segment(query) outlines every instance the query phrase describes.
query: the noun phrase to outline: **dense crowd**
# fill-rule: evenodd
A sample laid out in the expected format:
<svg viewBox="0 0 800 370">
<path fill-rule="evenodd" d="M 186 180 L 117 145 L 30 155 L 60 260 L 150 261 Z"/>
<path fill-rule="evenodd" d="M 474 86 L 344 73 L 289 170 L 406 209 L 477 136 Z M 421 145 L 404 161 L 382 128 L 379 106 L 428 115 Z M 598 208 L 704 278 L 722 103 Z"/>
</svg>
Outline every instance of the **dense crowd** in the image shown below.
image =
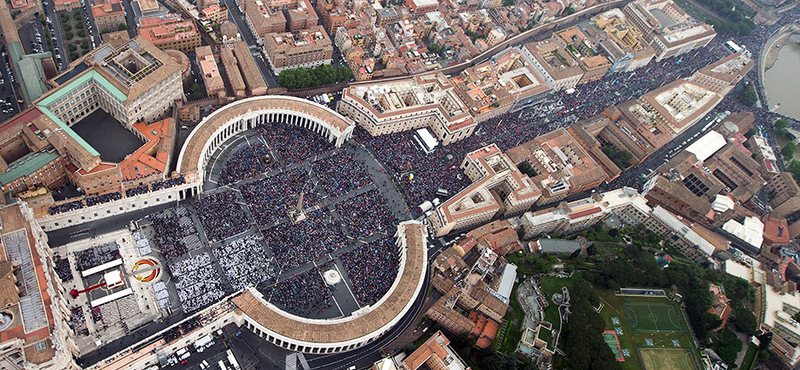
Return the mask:
<svg viewBox="0 0 800 370">
<path fill-rule="evenodd" d="M 255 287 L 263 282 L 272 280 L 278 275 L 274 265 L 267 260 L 265 248 L 259 238 L 253 234 L 247 237 L 224 243 L 213 249 L 216 259 L 230 284 L 235 291 L 245 287 Z"/>
<path fill-rule="evenodd" d="M 336 204 L 336 208 L 342 218 L 344 223 L 350 232 L 351 236 L 357 239 L 362 239 L 379 232 L 387 232 L 391 234 L 395 231 L 391 229 L 397 221 L 385 204 L 388 203 L 379 190 L 375 189 Z"/>
<path fill-rule="evenodd" d="M 52 206 L 49 209 L 49 214 L 52 215 L 75 210 L 80 209 L 86 207 L 82 199 L 79 200 L 77 200 Z"/>
<path fill-rule="evenodd" d="M 82 307 L 76 307 L 71 310 L 70 320 L 69 324 L 73 331 L 81 335 L 85 336 L 89 334 L 88 327 L 86 323 L 85 316 L 84 312 Z"/>
<path fill-rule="evenodd" d="M 55 270 L 57 274 L 62 282 L 68 282 L 73 280 L 73 272 L 69 260 L 60 256 L 56 255 L 54 259 Z"/>
<path fill-rule="evenodd" d="M 232 236 L 239 234 L 249 229 L 250 225 L 242 207 L 239 203 L 234 191 L 224 191 L 208 196 L 204 196 L 195 203 L 195 210 L 209 241 L 220 241 Z"/>
<path fill-rule="evenodd" d="M 86 202 L 87 206 L 93 206 L 99 204 L 105 203 L 122 199 L 122 193 L 118 191 L 114 192 L 103 194 L 96 196 L 86 198 Z"/>
<path fill-rule="evenodd" d="M 169 209 L 146 216 L 145 220 L 149 221 L 153 229 L 152 235 L 154 244 L 158 247 L 162 255 L 169 259 L 173 259 L 178 257 L 190 250 L 199 248 L 203 245 L 199 241 L 195 227 L 189 216 L 187 209 L 181 205 L 173 209 Z"/>
<path fill-rule="evenodd" d="M 101 265 L 121 258 L 118 244 L 114 241 L 100 245 L 93 246 L 81 251 L 75 252 L 76 266 L 78 270 L 82 272 Z"/>
<path fill-rule="evenodd" d="M 127 189 L 125 191 L 125 195 L 126 197 L 130 197 L 140 195 L 149 192 L 149 188 L 147 184 L 143 184 L 136 187 Z"/>
<path fill-rule="evenodd" d="M 312 193 L 312 186 L 308 174 L 300 169 L 294 169 L 241 185 L 239 189 L 259 228 L 266 228 L 271 227 L 280 221 L 287 219 L 289 210 L 296 207 L 301 193 L 304 197 L 303 204 L 304 209 L 313 206 L 315 202 L 315 197 Z"/>
<path fill-rule="evenodd" d="M 319 180 L 319 184 L 328 196 L 338 197 L 365 186 L 371 182 L 371 178 L 367 172 L 365 166 L 354 158 L 346 149 L 335 152 L 336 154 L 319 160 L 313 163 L 312 167 Z"/>
<path fill-rule="evenodd" d="M 178 177 L 152 183 L 152 191 L 156 191 L 176 186 L 181 185 L 186 183 L 185 178 L 182 176 Z"/>
<path fill-rule="evenodd" d="M 433 198 L 437 188 L 443 188 L 454 194 L 470 183 L 461 173 L 458 165 L 467 153 L 494 142 L 503 151 L 548 132 L 600 113 L 606 108 L 638 97 L 677 79 L 689 77 L 692 73 L 730 54 L 723 45 L 729 39 L 751 51 L 756 59 L 767 38 L 778 28 L 798 18 L 800 11 L 791 9 L 775 26 L 758 26 L 749 36 L 729 35 L 718 35 L 706 48 L 657 62 L 653 61 L 646 66 L 629 73 L 611 74 L 597 81 L 577 86 L 574 93 L 563 91 L 548 95 L 535 105 L 518 112 L 504 114 L 480 123 L 474 134 L 466 139 L 440 147 L 433 154 L 427 154 L 417 148 L 412 139 L 413 131 L 373 137 L 358 127 L 355 133 L 356 139 L 365 144 L 393 177 L 409 204 L 416 205 Z M 735 94 L 730 94 L 715 111 L 764 111 L 763 108 L 744 107 L 736 101 Z M 647 169 L 639 169 L 635 171 L 626 171 L 615 184 L 628 186 L 637 185 L 636 177 Z M 756 114 L 756 123 L 770 123 L 774 120 L 759 121 L 760 116 Z M 757 67 L 751 71 L 752 79 L 756 79 Z"/>
<path fill-rule="evenodd" d="M 333 300 L 330 289 L 324 282 L 321 275 L 322 270 L 318 267 L 314 268 L 299 275 L 296 275 L 261 290 L 267 300 L 283 309 L 296 314 L 305 315 L 310 315 L 319 314 L 333 305 Z"/>
<path fill-rule="evenodd" d="M 224 185 L 234 183 L 249 178 L 253 177 L 260 173 L 268 171 L 275 163 L 275 161 L 267 157 L 270 153 L 268 146 L 259 140 L 254 143 L 247 145 L 243 148 L 236 151 L 227 160 L 219 177 L 219 184 Z"/>
<path fill-rule="evenodd" d="M 272 253 L 281 268 L 285 271 L 304 265 L 344 246 L 346 239 L 339 225 L 326 210 L 322 209 L 306 214 L 306 219 L 294 224 L 287 224 L 262 231 L 267 245 L 271 248 Z"/>
<path fill-rule="evenodd" d="M 329 143 L 318 134 L 305 128 L 285 123 L 267 123 L 257 127 L 259 131 L 266 141 L 272 148 L 274 152 L 280 159 L 286 163 L 295 163 L 318 155 L 331 148 Z"/>
<path fill-rule="evenodd" d="M 359 303 L 363 305 L 372 305 L 385 295 L 394 282 L 397 275 L 399 263 L 399 253 L 393 237 L 383 237 L 371 243 L 366 244 L 345 253 L 340 256 L 350 281 L 352 291 Z"/>
<path fill-rule="evenodd" d="M 174 279 L 178 295 L 184 312 L 190 313 L 216 302 L 225 295 L 225 290 L 215 269 L 211 263 L 211 259 L 207 253 L 203 253 L 170 264 L 170 271 Z"/>
</svg>

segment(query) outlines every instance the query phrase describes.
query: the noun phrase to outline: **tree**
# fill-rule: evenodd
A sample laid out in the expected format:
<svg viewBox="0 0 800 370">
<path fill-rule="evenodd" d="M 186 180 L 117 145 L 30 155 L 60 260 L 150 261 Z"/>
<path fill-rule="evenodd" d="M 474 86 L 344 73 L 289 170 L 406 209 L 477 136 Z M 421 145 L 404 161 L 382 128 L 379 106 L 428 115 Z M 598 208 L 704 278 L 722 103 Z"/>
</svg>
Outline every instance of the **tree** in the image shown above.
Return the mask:
<svg viewBox="0 0 800 370">
<path fill-rule="evenodd" d="M 738 330 L 749 335 L 755 335 L 758 330 L 758 326 L 756 318 L 752 311 L 739 304 L 738 304 L 733 307 L 733 316 L 735 320 L 735 325 Z"/>
<path fill-rule="evenodd" d="M 76 33 L 78 37 L 86 37 L 86 31 L 81 29 L 76 32 Z"/>
<path fill-rule="evenodd" d="M 77 46 L 73 44 L 68 44 L 68 50 L 71 51 L 75 51 L 77 50 Z"/>
<path fill-rule="evenodd" d="M 428 46 L 428 51 L 434 54 L 438 54 L 441 50 L 441 48 L 438 44 L 434 43 Z"/>
<path fill-rule="evenodd" d="M 84 29 L 84 27 L 85 27 L 83 23 L 77 23 L 75 26 L 76 29 Z"/>
<path fill-rule="evenodd" d="M 502 5 L 507 7 L 514 6 L 516 2 L 516 0 L 503 0 Z"/>
<path fill-rule="evenodd" d="M 792 160 L 789 164 L 788 169 L 791 174 L 796 181 L 800 181 L 800 162 Z"/>
<path fill-rule="evenodd" d="M 793 142 L 788 142 L 781 150 L 780 152 L 785 161 L 791 160 L 793 158 L 794 154 L 797 150 L 797 145 Z"/>
<path fill-rule="evenodd" d="M 71 32 L 65 32 L 65 39 L 68 40 L 72 40 L 74 37 L 73 33 Z"/>
<path fill-rule="evenodd" d="M 62 27 L 64 32 L 68 32 L 72 30 L 72 26 L 69 24 L 64 24 Z"/>
<path fill-rule="evenodd" d="M 717 342 L 714 347 L 715 352 L 719 355 L 719 357 L 729 364 L 735 364 L 738 354 L 742 348 L 742 343 L 732 331 L 728 329 L 723 329 L 721 337 L 720 335 L 721 342 Z"/>
<path fill-rule="evenodd" d="M 75 11 L 72 16 L 73 20 L 78 21 L 82 20 L 81 19 L 81 12 L 79 11 Z"/>
<path fill-rule="evenodd" d="M 574 7 L 572 6 L 570 6 L 566 11 L 567 15 L 570 15 L 575 13 L 576 11 Z"/>
<path fill-rule="evenodd" d="M 76 60 L 79 56 L 79 54 L 78 53 L 73 51 L 74 52 L 70 52 L 69 55 L 70 60 L 72 61 Z"/>
<path fill-rule="evenodd" d="M 758 99 L 755 89 L 752 84 L 748 84 L 737 97 L 740 102 L 745 105 L 751 107 L 755 105 Z"/>
<path fill-rule="evenodd" d="M 123 31 L 127 30 L 127 27 L 125 23 L 120 23 L 117 28 L 118 31 Z"/>
</svg>

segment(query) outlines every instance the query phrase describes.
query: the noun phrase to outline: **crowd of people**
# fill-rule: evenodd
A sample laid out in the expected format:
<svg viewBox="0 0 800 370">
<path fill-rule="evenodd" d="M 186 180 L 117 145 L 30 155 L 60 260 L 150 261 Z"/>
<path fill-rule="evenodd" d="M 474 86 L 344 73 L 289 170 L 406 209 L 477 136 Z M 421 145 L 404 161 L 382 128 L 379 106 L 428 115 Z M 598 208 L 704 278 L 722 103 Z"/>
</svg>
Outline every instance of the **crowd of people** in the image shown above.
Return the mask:
<svg viewBox="0 0 800 370">
<path fill-rule="evenodd" d="M 345 148 L 336 152 L 336 154 L 319 160 L 313 163 L 312 167 L 319 180 L 319 184 L 327 195 L 334 197 L 338 197 L 365 186 L 372 181 L 364 165 L 348 153 Z"/>
<path fill-rule="evenodd" d="M 255 287 L 263 282 L 272 280 L 277 276 L 277 272 L 273 263 L 266 258 L 266 251 L 261 240 L 255 235 L 251 235 L 246 237 L 229 242 L 223 243 L 214 249 L 214 253 L 217 261 L 234 291 L 238 290 L 245 287 Z"/>
<path fill-rule="evenodd" d="M 281 122 L 261 124 L 257 128 L 262 136 L 271 147 L 276 155 L 287 164 L 292 163 L 296 163 L 318 155 L 331 148 L 330 144 L 318 134 L 305 128 Z"/>
<path fill-rule="evenodd" d="M 152 191 L 156 191 L 184 184 L 186 183 L 184 176 L 179 176 L 181 177 L 172 178 L 152 183 L 151 187 Z"/>
<path fill-rule="evenodd" d="M 326 210 L 322 209 L 306 214 L 307 218 L 297 223 L 289 223 L 262 231 L 266 243 L 270 248 L 273 255 L 281 268 L 285 271 L 304 265 L 344 246 L 346 242 L 346 238 L 339 225 Z"/>
<path fill-rule="evenodd" d="M 362 239 L 379 232 L 383 232 L 394 233 L 393 228 L 397 220 L 386 206 L 387 202 L 379 190 L 374 189 L 342 202 L 337 203 L 336 208 L 353 238 Z"/>
<path fill-rule="evenodd" d="M 85 336 L 89 334 L 88 327 L 86 323 L 85 315 L 82 307 L 76 307 L 71 310 L 70 320 L 69 324 L 73 331 L 81 335 Z"/>
<path fill-rule="evenodd" d="M 115 192 L 107 193 L 96 196 L 86 198 L 86 202 L 87 206 L 93 206 L 99 204 L 105 203 L 122 199 L 122 194 L 119 190 Z"/>
<path fill-rule="evenodd" d="M 270 302 L 289 312 L 305 316 L 318 315 L 333 305 L 333 300 L 330 288 L 325 284 L 321 275 L 322 268 L 316 267 L 301 274 L 293 276 L 268 287 L 260 289 L 265 298 Z"/>
<path fill-rule="evenodd" d="M 126 189 L 125 191 L 125 195 L 126 197 L 130 197 L 140 195 L 149 192 L 149 186 L 146 184 L 141 184 L 141 185 L 131 188 Z"/>
<path fill-rule="evenodd" d="M 76 265 L 77 269 L 82 272 L 101 265 L 121 258 L 118 244 L 112 241 L 104 244 L 93 246 L 75 253 Z"/>
<path fill-rule="evenodd" d="M 169 267 L 174 280 L 180 302 L 184 312 L 190 313 L 216 302 L 225 295 L 225 289 L 212 263 L 211 259 L 207 253 L 203 253 L 182 260 L 171 263 Z"/>
<path fill-rule="evenodd" d="M 78 200 L 72 201 L 56 205 L 49 207 L 49 214 L 52 215 L 58 214 L 60 213 L 72 211 L 83 208 L 86 206 L 83 201 L 83 198 Z"/>
<path fill-rule="evenodd" d="M 194 206 L 197 215 L 205 232 L 206 236 L 210 242 L 221 241 L 230 237 L 241 233 L 249 229 L 250 225 L 242 207 L 239 203 L 234 191 L 224 191 L 208 196 L 204 196 L 197 201 Z"/>
<path fill-rule="evenodd" d="M 196 249 L 196 245 L 192 248 L 186 245 L 186 237 L 194 235 L 196 239 L 197 231 L 188 215 L 188 211 L 183 205 L 178 207 L 169 209 L 146 216 L 145 219 L 149 222 L 153 229 L 152 237 L 154 243 L 160 251 L 163 256 L 170 260 L 179 257 L 191 249 Z"/>
<path fill-rule="evenodd" d="M 58 255 L 55 255 L 54 260 L 55 270 L 61 281 L 66 283 L 73 280 L 73 272 L 69 260 Z"/>
<path fill-rule="evenodd" d="M 287 219 L 289 210 L 296 207 L 301 194 L 303 194 L 303 207 L 307 208 L 312 206 L 316 203 L 311 184 L 308 174 L 301 169 L 293 169 L 278 174 L 241 185 L 239 189 L 259 228 L 268 228 L 283 220 Z"/>
<path fill-rule="evenodd" d="M 271 158 L 271 154 L 268 146 L 259 140 L 234 152 L 227 160 L 219 176 L 219 184 L 224 185 L 235 183 L 239 181 L 253 177 L 260 173 L 267 172 L 276 162 Z"/>
<path fill-rule="evenodd" d="M 385 295 L 394 282 L 397 275 L 399 263 L 399 253 L 398 248 L 393 237 L 382 237 L 371 243 L 363 245 L 341 255 L 340 258 L 346 270 L 350 281 L 353 294 L 361 305 L 372 305 Z"/>
</svg>

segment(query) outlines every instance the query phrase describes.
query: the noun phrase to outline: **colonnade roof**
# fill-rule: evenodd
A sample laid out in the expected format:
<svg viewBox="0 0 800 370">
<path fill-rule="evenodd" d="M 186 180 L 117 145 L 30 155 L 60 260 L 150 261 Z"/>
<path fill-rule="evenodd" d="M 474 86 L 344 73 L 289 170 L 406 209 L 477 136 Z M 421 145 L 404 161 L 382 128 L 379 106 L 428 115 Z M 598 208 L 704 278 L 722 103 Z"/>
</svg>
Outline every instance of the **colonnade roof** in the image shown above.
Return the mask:
<svg viewBox="0 0 800 370">
<path fill-rule="evenodd" d="M 298 341 L 325 344 L 341 343 L 359 339 L 380 330 L 394 318 L 402 314 L 405 306 L 416 297 L 416 288 L 424 277 L 423 273 L 426 265 L 424 232 L 422 224 L 415 222 L 405 222 L 405 235 L 407 247 L 404 269 L 398 284 L 383 303 L 364 315 L 349 319 L 320 320 L 304 319 L 300 320 L 291 318 L 267 305 L 263 301 L 248 290 L 232 299 L 233 303 L 245 314 L 260 325 L 277 334 Z"/>
<path fill-rule="evenodd" d="M 351 120 L 324 106 L 307 100 L 288 96 L 263 96 L 241 100 L 225 106 L 214 112 L 203 120 L 203 122 L 194 129 L 187 139 L 181 151 L 177 168 L 180 173 L 185 174 L 196 172 L 199 160 L 206 142 L 210 141 L 215 131 L 229 122 L 252 111 L 267 110 L 288 110 L 314 117 L 330 126 L 335 136 L 339 136 L 355 124 Z"/>
</svg>

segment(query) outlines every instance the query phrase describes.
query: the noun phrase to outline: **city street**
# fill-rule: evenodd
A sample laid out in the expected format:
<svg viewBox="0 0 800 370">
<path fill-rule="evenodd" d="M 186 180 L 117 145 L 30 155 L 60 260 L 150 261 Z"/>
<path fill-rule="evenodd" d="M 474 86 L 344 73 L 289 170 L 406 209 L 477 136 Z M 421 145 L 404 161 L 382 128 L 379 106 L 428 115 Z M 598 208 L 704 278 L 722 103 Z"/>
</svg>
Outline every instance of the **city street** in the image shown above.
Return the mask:
<svg viewBox="0 0 800 370">
<path fill-rule="evenodd" d="M 54 9 L 54 7 L 50 1 L 43 1 L 43 7 L 45 11 L 46 21 L 48 27 L 51 35 L 51 41 L 53 42 L 54 52 L 56 56 L 57 67 L 59 72 L 63 72 L 68 66 L 68 53 L 66 45 L 64 41 L 64 33 L 59 18 Z"/>
</svg>

